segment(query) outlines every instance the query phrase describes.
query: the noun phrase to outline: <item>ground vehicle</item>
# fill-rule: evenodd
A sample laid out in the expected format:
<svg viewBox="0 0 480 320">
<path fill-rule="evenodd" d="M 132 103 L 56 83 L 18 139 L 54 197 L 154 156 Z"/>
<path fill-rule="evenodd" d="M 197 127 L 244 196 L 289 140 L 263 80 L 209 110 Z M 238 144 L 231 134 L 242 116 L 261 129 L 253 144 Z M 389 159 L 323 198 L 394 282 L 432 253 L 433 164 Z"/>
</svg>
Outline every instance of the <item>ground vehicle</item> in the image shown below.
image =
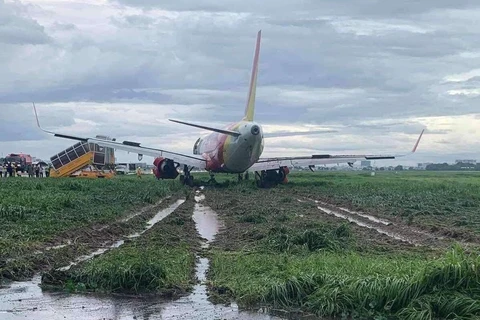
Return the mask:
<svg viewBox="0 0 480 320">
<path fill-rule="evenodd" d="M 16 167 L 16 171 L 26 172 L 27 170 L 27 166 L 32 165 L 32 159 L 31 155 L 21 153 L 17 154 L 13 153 L 8 155 L 5 158 L 4 163 L 9 163 L 7 162 L 15 163 Z"/>
<path fill-rule="evenodd" d="M 117 166 L 116 166 L 115 170 L 117 174 L 123 174 L 123 175 L 127 174 L 129 170 L 128 170 L 127 166 L 123 165 L 119 165 Z"/>
<path fill-rule="evenodd" d="M 114 152 L 112 148 L 105 148 L 92 143 L 84 142 L 80 142 L 55 155 L 50 158 L 53 167 L 50 172 L 50 177 L 98 177 L 102 178 L 107 177 L 111 177 L 110 171 L 114 163 Z M 110 139 L 110 138 L 103 136 L 96 136 L 100 139 Z M 110 173 L 107 176 L 106 172 Z"/>
</svg>

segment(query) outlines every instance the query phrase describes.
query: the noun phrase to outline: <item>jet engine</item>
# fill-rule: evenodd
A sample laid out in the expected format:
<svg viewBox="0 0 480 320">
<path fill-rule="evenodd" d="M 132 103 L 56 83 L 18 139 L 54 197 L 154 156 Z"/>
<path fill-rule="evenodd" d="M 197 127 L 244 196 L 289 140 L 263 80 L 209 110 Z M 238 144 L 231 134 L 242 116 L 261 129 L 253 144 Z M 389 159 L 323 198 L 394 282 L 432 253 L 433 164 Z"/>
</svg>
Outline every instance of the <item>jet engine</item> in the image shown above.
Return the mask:
<svg viewBox="0 0 480 320">
<path fill-rule="evenodd" d="M 159 157 L 155 159 L 153 163 L 155 167 L 153 171 L 157 179 L 175 179 L 179 174 L 179 173 L 176 168 L 173 160 L 168 159 L 161 157 Z"/>
<path fill-rule="evenodd" d="M 284 184 L 288 183 L 288 179 L 287 176 L 290 172 L 289 168 L 286 166 L 279 168 L 278 175 L 278 177 L 279 183 Z"/>
<path fill-rule="evenodd" d="M 285 184 L 289 182 L 287 176 L 290 171 L 287 166 L 283 166 L 278 169 L 263 170 L 260 174 L 256 173 L 257 186 L 264 188 L 268 188 L 273 186 L 277 184 Z M 259 178 L 257 181 L 257 177 Z"/>
</svg>

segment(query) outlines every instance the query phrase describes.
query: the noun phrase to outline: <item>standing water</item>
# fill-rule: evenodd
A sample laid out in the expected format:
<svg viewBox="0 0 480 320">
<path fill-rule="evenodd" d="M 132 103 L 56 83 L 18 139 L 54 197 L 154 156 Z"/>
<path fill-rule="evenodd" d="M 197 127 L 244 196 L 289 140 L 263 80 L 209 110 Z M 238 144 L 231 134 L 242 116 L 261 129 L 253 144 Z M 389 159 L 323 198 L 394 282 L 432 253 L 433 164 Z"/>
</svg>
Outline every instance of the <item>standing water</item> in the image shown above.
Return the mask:
<svg viewBox="0 0 480 320">
<path fill-rule="evenodd" d="M 198 261 L 196 267 L 196 276 L 199 282 L 194 288 L 193 292 L 189 295 L 166 305 L 161 319 L 243 319 L 250 320 L 281 319 L 279 318 L 260 313 L 240 311 L 237 305 L 233 304 L 229 306 L 219 305 L 215 305 L 208 300 L 207 289 L 205 284 L 207 271 L 209 267 L 209 259 L 197 256 Z M 209 207 L 199 203 L 205 199 L 205 195 L 196 193 L 195 200 L 196 202 L 193 215 L 193 219 L 196 225 L 196 229 L 202 238 L 206 239 L 202 244 L 202 248 L 208 248 L 209 244 L 213 241 L 216 235 L 224 225 L 216 213 Z"/>
<path fill-rule="evenodd" d="M 206 273 L 209 267 L 209 259 L 199 257 L 196 269 L 196 275 L 200 283 L 195 286 L 192 294 L 172 302 L 168 302 L 152 297 L 138 297 L 134 298 L 109 296 L 94 294 L 71 294 L 63 292 L 43 292 L 40 286 L 41 276 L 37 275 L 30 281 L 8 283 L 5 288 L 0 288 L 0 320 L 31 319 L 49 319 L 53 320 L 76 319 L 94 320 L 103 319 L 113 319 L 117 320 L 130 319 L 146 320 L 155 319 L 244 319 L 248 320 L 281 319 L 264 314 L 251 312 L 240 312 L 236 303 L 230 306 L 214 305 L 207 300 Z M 195 198 L 197 202 L 193 217 L 198 231 L 205 240 L 201 247 L 207 247 L 222 226 L 215 212 L 209 208 L 198 203 L 204 199 L 204 194 Z M 181 200 L 171 206 L 161 211 L 148 223 L 146 230 L 175 210 L 183 201 Z M 123 241 L 112 244 L 112 248 L 120 246 Z M 129 237 L 135 237 L 140 234 L 134 234 Z"/>
</svg>

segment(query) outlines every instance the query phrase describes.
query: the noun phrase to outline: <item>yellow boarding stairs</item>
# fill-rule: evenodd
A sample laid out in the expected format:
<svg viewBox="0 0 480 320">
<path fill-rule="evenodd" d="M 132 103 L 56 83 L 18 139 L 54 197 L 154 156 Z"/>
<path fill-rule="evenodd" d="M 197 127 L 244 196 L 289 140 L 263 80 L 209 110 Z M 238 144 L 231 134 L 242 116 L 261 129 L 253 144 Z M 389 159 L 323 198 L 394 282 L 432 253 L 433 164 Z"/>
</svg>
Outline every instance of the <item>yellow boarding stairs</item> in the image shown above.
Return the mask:
<svg viewBox="0 0 480 320">
<path fill-rule="evenodd" d="M 84 142 L 80 142 L 50 158 L 53 167 L 50 171 L 50 177 L 72 177 L 95 178 L 111 178 L 116 174 L 111 170 L 104 170 L 106 166 L 115 164 L 114 149 L 102 147 L 96 144 Z M 111 140 L 110 138 L 103 136 L 96 136 L 99 138 Z"/>
</svg>

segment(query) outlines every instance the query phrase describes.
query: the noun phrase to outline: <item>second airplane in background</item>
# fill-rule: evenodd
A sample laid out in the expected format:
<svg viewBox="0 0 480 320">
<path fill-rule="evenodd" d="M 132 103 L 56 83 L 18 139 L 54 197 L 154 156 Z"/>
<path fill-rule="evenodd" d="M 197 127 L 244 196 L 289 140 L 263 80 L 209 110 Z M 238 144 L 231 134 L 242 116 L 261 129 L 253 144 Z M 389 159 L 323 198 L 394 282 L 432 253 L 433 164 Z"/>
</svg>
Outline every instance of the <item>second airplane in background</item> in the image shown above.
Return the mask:
<svg viewBox="0 0 480 320">
<path fill-rule="evenodd" d="M 258 186 L 264 187 L 286 182 L 290 166 L 311 166 L 324 164 L 347 163 L 351 165 L 356 161 L 363 160 L 394 159 L 409 154 L 393 155 L 333 155 L 327 154 L 292 157 L 268 158 L 261 158 L 264 147 L 264 138 L 276 136 L 264 134 L 261 125 L 254 121 L 255 99 L 261 36 L 261 31 L 258 31 L 248 96 L 243 119 L 224 128 L 216 128 L 170 119 L 170 121 L 211 131 L 209 135 L 198 138 L 193 147 L 193 155 L 183 154 L 155 148 L 144 147 L 140 143 L 128 141 L 119 142 L 87 137 L 79 137 L 42 130 L 57 137 L 72 139 L 97 144 L 101 146 L 154 157 L 155 175 L 158 179 L 175 179 L 179 174 L 178 168 L 183 168 L 183 174 L 180 178 L 183 184 L 193 185 L 193 178 L 190 171 L 194 168 L 202 169 L 211 173 L 213 180 L 213 173 L 231 173 L 240 174 L 254 171 Z M 422 136 L 422 131 L 411 152 L 415 152 Z M 34 105 L 38 125 L 41 129 L 38 119 L 38 116 Z"/>
</svg>

